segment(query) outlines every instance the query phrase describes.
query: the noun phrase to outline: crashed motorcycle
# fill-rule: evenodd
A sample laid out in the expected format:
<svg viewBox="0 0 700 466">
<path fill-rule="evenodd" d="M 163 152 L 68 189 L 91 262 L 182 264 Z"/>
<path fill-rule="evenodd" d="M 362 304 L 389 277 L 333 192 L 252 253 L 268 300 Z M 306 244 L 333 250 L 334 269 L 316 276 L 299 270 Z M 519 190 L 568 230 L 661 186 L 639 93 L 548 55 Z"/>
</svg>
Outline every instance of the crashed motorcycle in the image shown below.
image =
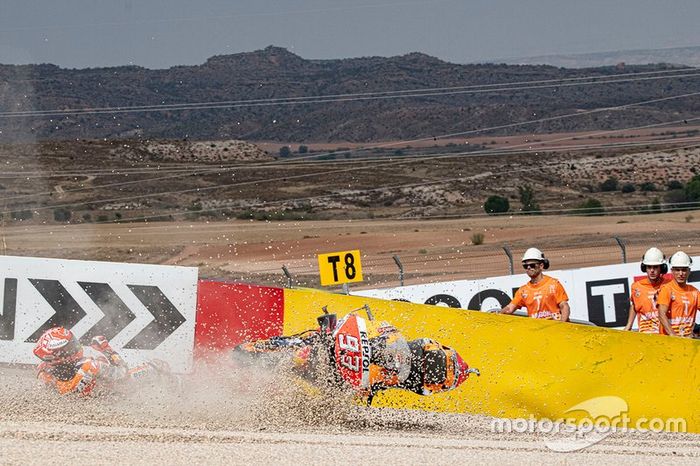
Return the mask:
<svg viewBox="0 0 700 466">
<path fill-rule="evenodd" d="M 325 306 L 318 320 L 319 328 L 293 335 L 276 337 L 243 343 L 233 350 L 232 358 L 240 364 L 248 363 L 269 368 L 286 366 L 297 377 L 319 388 L 336 388 L 351 394 L 359 401 L 369 406 L 377 393 L 391 388 L 405 390 L 424 395 L 453 390 L 460 386 L 471 374 L 480 375 L 478 369 L 471 368 L 454 349 L 426 337 L 408 341 L 393 325 L 375 320 L 369 306 L 365 305 L 350 312 L 338 321 L 336 314 L 329 314 Z M 358 314 L 364 310 L 366 318 Z"/>
</svg>

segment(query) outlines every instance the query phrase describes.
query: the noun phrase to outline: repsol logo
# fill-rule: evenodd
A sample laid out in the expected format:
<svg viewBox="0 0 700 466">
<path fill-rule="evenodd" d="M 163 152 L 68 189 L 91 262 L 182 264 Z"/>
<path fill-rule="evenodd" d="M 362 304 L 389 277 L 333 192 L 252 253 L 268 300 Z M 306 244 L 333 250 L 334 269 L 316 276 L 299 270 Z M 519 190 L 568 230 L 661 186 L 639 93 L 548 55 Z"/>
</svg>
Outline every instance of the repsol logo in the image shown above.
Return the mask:
<svg viewBox="0 0 700 466">
<path fill-rule="evenodd" d="M 366 331 L 360 331 L 360 340 L 362 352 L 362 360 L 363 370 L 368 370 L 369 368 L 371 356 L 371 349 L 369 340 Z"/>
</svg>

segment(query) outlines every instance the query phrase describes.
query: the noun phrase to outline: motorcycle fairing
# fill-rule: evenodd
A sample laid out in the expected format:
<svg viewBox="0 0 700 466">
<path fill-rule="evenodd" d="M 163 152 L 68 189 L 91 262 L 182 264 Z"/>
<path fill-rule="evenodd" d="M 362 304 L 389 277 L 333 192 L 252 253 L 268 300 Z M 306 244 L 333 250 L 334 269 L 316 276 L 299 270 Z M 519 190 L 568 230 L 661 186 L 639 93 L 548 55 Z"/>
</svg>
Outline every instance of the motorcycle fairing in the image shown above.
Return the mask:
<svg viewBox="0 0 700 466">
<path fill-rule="evenodd" d="M 354 314 L 349 314 L 340 321 L 333 333 L 335 364 L 342 379 L 355 389 L 368 389 L 370 385 L 370 363 L 372 354 L 366 320 Z"/>
</svg>

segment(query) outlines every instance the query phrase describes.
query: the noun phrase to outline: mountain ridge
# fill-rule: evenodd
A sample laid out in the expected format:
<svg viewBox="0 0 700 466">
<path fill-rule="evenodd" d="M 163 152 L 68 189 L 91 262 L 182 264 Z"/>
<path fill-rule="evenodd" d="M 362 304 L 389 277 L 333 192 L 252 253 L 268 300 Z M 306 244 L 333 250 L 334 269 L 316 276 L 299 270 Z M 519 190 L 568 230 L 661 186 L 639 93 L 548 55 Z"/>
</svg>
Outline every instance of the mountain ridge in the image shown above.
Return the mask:
<svg viewBox="0 0 700 466">
<path fill-rule="evenodd" d="M 600 77 L 676 69 L 671 65 L 618 66 L 582 69 L 564 69 L 546 65 L 454 64 L 418 52 L 392 57 L 366 57 L 309 61 L 283 48 L 272 46 L 257 51 L 215 56 L 198 65 L 153 70 L 135 66 L 76 69 L 65 69 L 49 64 L 0 66 L 0 142 L 85 138 L 167 138 L 267 140 L 285 142 L 366 142 L 417 138 L 532 120 L 532 116 L 545 117 L 620 105 L 697 91 L 697 78 L 648 80 L 604 85 L 566 86 L 499 91 L 494 90 L 431 95 L 368 98 L 367 94 L 474 86 L 489 86 L 519 82 Z M 698 114 L 700 103 L 688 98 L 599 115 L 584 115 L 521 128 L 520 132 L 603 130 L 665 121 Z M 20 117 L 16 112 L 28 112 L 106 108 L 108 113 L 43 117 Z M 162 107 L 157 111 L 128 111 L 123 108 L 224 102 L 229 108 L 180 110 Z M 355 95 L 335 102 L 296 103 L 315 96 Z M 269 99 L 289 99 L 285 102 L 270 104 Z"/>
</svg>

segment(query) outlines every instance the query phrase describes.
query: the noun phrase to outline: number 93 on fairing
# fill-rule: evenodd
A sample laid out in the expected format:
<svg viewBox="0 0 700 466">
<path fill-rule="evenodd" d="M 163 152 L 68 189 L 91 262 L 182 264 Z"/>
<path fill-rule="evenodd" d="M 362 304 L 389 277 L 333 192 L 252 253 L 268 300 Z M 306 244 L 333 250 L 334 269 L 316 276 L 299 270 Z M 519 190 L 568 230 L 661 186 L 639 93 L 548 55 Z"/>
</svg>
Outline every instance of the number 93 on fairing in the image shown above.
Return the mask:
<svg viewBox="0 0 700 466">
<path fill-rule="evenodd" d="M 318 260 L 321 286 L 327 286 L 353 282 L 359 282 L 363 280 L 360 253 L 359 249 L 358 250 L 346 251 L 323 254 L 318 254 Z"/>
</svg>

